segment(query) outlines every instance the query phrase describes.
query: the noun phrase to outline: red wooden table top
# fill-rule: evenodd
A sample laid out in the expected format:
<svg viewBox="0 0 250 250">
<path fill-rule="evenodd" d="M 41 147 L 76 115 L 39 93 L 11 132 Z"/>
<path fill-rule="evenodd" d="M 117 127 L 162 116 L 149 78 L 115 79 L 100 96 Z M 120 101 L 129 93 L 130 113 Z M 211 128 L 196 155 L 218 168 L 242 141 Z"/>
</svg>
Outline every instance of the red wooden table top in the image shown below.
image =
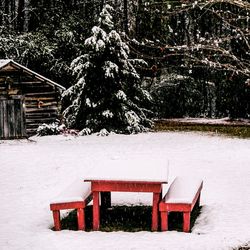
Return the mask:
<svg viewBox="0 0 250 250">
<path fill-rule="evenodd" d="M 89 179 L 83 180 L 91 182 L 91 187 L 92 191 L 98 191 L 100 192 L 105 191 L 132 192 L 151 192 L 160 193 L 162 189 L 161 185 L 167 183 L 166 181 L 162 181 L 134 180 L 105 180 Z"/>
</svg>

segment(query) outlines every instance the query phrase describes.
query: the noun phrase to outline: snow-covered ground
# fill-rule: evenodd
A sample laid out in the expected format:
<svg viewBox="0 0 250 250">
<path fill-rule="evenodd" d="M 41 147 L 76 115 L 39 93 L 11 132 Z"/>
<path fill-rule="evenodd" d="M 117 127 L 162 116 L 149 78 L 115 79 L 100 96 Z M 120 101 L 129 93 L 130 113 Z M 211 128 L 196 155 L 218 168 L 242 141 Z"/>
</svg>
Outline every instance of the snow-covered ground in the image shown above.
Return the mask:
<svg viewBox="0 0 250 250">
<path fill-rule="evenodd" d="M 122 135 L 111 135 L 107 137 L 99 137 L 94 135 L 85 137 L 62 136 L 34 137 L 32 141 L 23 140 L 9 141 L 0 141 L 0 161 L 1 165 L 0 194 L 0 250 L 57 249 L 63 250 L 74 249 L 85 249 L 154 250 L 186 250 L 212 250 L 229 249 L 250 242 L 250 140 L 231 138 L 193 133 L 149 133 L 128 136 Z M 158 178 L 172 180 L 175 175 L 183 174 L 202 178 L 204 182 L 201 200 L 202 210 L 191 233 L 185 233 L 173 231 L 167 232 L 140 232 L 136 233 L 114 232 L 110 233 L 100 232 L 64 231 L 54 232 L 49 229 L 52 225 L 52 215 L 49 209 L 49 201 L 75 178 L 85 178 L 92 175 L 101 174 L 110 176 L 112 172 L 127 178 Z M 152 194 L 115 193 L 112 197 L 112 202 L 120 204 L 134 203 L 151 204 Z"/>
</svg>

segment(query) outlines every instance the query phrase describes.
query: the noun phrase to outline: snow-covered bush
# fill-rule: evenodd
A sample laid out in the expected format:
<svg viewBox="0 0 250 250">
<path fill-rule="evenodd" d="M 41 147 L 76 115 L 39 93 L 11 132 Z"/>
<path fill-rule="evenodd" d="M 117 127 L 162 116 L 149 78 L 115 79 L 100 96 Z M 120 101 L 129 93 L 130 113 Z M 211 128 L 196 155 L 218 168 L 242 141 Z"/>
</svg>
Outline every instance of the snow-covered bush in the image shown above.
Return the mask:
<svg viewBox="0 0 250 250">
<path fill-rule="evenodd" d="M 85 50 L 87 53 L 78 57 L 72 61 L 71 68 L 77 80 L 76 84 L 64 92 L 62 101 L 66 100 L 69 104 L 65 108 L 63 113 L 66 119 L 67 125 L 72 128 L 82 130 L 82 134 L 100 132 L 105 127 L 105 135 L 110 132 L 123 133 L 136 133 L 145 131 L 150 127 L 152 123 L 147 117 L 147 111 L 143 105 L 151 101 L 151 96 L 146 90 L 142 89 L 140 76 L 132 65 L 146 63 L 141 60 L 129 59 L 129 47 L 123 42 L 119 34 L 112 28 L 114 27 L 111 14 L 112 6 L 105 5 L 100 15 L 98 26 L 92 27 L 92 36 L 86 39 L 84 43 Z"/>
<path fill-rule="evenodd" d="M 99 136 L 108 136 L 110 133 L 104 128 L 100 130 L 97 134 Z"/>
<path fill-rule="evenodd" d="M 91 134 L 91 130 L 89 128 L 85 128 L 81 130 L 78 135 L 82 136 L 89 135 Z"/>
<path fill-rule="evenodd" d="M 57 123 L 55 123 L 47 124 L 44 123 L 38 127 L 37 131 L 37 135 L 41 136 L 52 135 L 57 135 L 61 133 L 63 129 L 64 128 Z"/>
</svg>

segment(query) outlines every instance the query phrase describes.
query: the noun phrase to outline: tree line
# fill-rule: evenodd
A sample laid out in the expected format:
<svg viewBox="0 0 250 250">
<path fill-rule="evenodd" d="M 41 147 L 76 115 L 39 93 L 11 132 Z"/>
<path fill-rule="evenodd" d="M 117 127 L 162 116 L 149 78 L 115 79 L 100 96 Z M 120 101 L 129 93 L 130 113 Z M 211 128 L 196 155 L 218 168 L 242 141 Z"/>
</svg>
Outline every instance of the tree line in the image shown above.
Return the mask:
<svg viewBox="0 0 250 250">
<path fill-rule="evenodd" d="M 131 58 L 144 59 L 148 66 L 139 66 L 135 69 L 140 73 L 143 80 L 143 86 L 149 91 L 153 98 L 152 110 L 155 117 L 182 117 L 186 116 L 203 117 L 218 117 L 229 116 L 233 118 L 249 118 L 250 82 L 250 72 L 249 68 L 250 50 L 249 40 L 250 8 L 248 1 L 232 0 L 206 0 L 202 1 L 186 0 L 166 1 L 146 0 L 70 0 L 1 0 L 0 37 L 0 58 L 12 58 L 51 78 L 68 88 L 76 81 L 70 68 L 71 62 L 77 57 L 86 53 L 83 43 L 91 34 L 91 28 L 98 22 L 99 14 L 106 3 L 110 4 L 113 8 L 114 29 L 121 35 L 122 39 L 129 47 Z"/>
</svg>

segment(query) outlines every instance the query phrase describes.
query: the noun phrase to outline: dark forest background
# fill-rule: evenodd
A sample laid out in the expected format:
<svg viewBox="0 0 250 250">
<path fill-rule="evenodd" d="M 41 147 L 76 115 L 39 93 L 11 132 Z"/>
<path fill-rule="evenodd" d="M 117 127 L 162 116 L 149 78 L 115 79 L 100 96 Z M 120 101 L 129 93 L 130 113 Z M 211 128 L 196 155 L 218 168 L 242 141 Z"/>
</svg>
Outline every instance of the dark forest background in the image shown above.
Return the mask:
<svg viewBox="0 0 250 250">
<path fill-rule="evenodd" d="M 91 28 L 98 22 L 99 14 L 106 3 L 112 5 L 114 9 L 113 16 L 115 28 L 129 47 L 131 57 L 145 60 L 149 65 L 136 68 L 143 79 L 143 86 L 149 91 L 153 98 L 152 108 L 155 117 L 161 118 L 178 117 L 213 117 L 250 118 L 250 46 L 249 42 L 250 30 L 250 5 L 249 1 L 231 0 L 176 1 L 134 0 L 113 0 L 109 1 L 99 0 L 0 0 L 0 59 L 10 58 L 55 81 L 67 88 L 76 82 L 70 68 L 72 60 L 84 53 L 84 40 L 91 35 Z"/>
</svg>

